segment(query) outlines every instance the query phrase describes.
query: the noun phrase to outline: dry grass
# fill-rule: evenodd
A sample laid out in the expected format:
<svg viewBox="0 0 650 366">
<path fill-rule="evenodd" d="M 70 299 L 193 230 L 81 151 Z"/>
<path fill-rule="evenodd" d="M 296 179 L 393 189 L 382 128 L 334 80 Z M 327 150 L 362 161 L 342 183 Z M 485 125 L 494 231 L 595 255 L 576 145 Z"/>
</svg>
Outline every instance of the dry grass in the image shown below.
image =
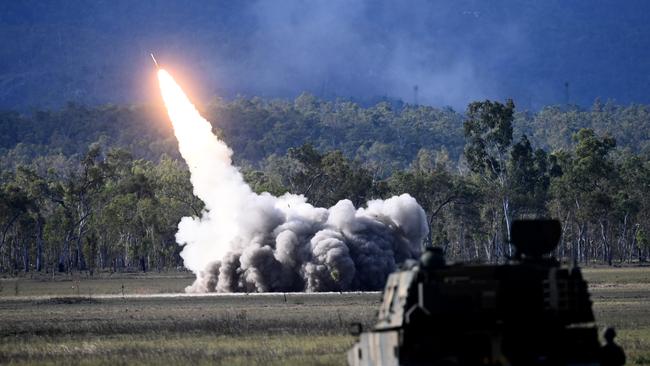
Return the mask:
<svg viewBox="0 0 650 366">
<path fill-rule="evenodd" d="M 119 364 L 123 363 L 154 364 L 221 364 L 228 365 L 239 364 L 243 365 L 254 364 L 341 364 L 341 357 L 354 340 L 347 336 L 314 336 L 308 337 L 297 335 L 266 336 L 254 335 L 245 337 L 215 336 L 198 333 L 163 333 L 156 336 L 146 335 L 126 335 L 103 337 L 80 337 L 74 336 L 58 338 L 55 343 L 46 338 L 36 339 L 29 342 L 16 344 L 10 349 L 0 346 L 5 359 L 1 361 L 10 364 Z"/>
<path fill-rule="evenodd" d="M 585 278 L 589 281 L 590 286 L 609 286 L 632 285 L 650 285 L 650 266 L 635 266 L 633 267 L 608 267 L 586 268 L 582 270 Z"/>
<path fill-rule="evenodd" d="M 297 364 L 342 364 L 345 359 L 345 352 L 355 340 L 347 334 L 348 323 L 360 320 L 370 325 L 373 321 L 378 302 L 378 294 L 336 294 L 320 295 L 286 294 L 270 295 L 252 295 L 161 298 L 117 298 L 105 299 L 71 298 L 55 298 L 47 300 L 7 299 L 0 301 L 0 364 L 19 364 L 112 364 L 129 363 L 152 364 Z"/>
<path fill-rule="evenodd" d="M 608 268 L 588 269 L 584 270 L 585 278 L 589 281 L 595 313 L 598 325 L 603 329 L 607 326 L 614 326 L 617 330 L 618 336 L 617 340 L 623 347 L 627 355 L 628 365 L 650 365 L 650 267 L 630 267 L 628 268 Z"/>
<path fill-rule="evenodd" d="M 161 293 L 168 289 L 179 292 L 193 280 L 190 276 L 169 274 L 144 276 L 127 274 L 117 276 L 79 279 L 79 295 L 67 288 L 74 280 L 56 277 L 54 281 L 37 278 L 18 280 L 18 297 L 15 296 L 15 279 L 0 280 L 3 289 L 0 293 L 0 364 L 75 364 L 86 365 L 109 364 L 200 364 L 245 365 L 341 365 L 345 363 L 345 352 L 356 339 L 347 335 L 348 323 L 358 321 L 370 325 L 374 321 L 379 299 L 379 294 L 286 294 L 185 297 L 132 297 L 128 295 Z M 591 292 L 598 324 L 615 326 L 619 334 L 619 340 L 627 352 L 629 365 L 650 365 L 650 270 L 642 268 L 588 269 L 584 274 L 593 285 Z M 111 298 L 97 296 L 101 293 L 119 295 Z M 122 299 L 120 286 L 124 283 L 126 296 Z M 29 297 L 44 294 L 50 297 Z"/>
</svg>

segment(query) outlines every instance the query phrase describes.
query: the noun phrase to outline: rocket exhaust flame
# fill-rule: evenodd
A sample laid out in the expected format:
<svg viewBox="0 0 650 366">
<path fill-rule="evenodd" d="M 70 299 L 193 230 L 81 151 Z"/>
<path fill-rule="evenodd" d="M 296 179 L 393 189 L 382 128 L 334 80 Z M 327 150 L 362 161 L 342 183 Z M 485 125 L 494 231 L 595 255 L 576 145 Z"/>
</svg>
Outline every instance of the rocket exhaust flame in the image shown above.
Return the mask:
<svg viewBox="0 0 650 366">
<path fill-rule="evenodd" d="M 201 116 L 189 99 L 167 71 L 159 68 L 158 75 L 161 92 L 179 144 L 179 151 L 189 166 L 194 193 L 206 204 L 201 217 L 185 217 L 181 220 L 176 237 L 178 244 L 184 247 L 181 253 L 185 266 L 196 274 L 196 282 L 185 290 L 189 292 L 274 291 L 318 291 L 373 290 L 382 288 L 386 277 L 401 262 L 419 255 L 421 242 L 428 232 L 424 211 L 408 193 L 383 200 L 370 200 L 365 208 L 355 208 L 349 200 L 342 200 L 329 209 L 312 207 L 302 195 L 286 194 L 277 198 L 267 193 L 257 194 L 250 189 L 237 168 L 231 164 L 232 150 L 212 133 L 212 125 Z"/>
</svg>

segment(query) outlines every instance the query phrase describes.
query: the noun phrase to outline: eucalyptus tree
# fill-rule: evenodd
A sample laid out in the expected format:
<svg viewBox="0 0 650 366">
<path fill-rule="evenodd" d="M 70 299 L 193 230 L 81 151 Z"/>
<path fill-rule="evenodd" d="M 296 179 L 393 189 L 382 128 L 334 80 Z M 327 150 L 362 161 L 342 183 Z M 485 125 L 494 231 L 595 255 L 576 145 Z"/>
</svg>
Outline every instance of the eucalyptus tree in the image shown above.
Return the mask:
<svg viewBox="0 0 650 366">
<path fill-rule="evenodd" d="M 2 221 L 0 229 L 0 252 L 4 263 L 1 265 L 6 269 L 10 268 L 15 271 L 18 268 L 15 262 L 17 257 L 16 253 L 18 249 L 16 235 L 11 235 L 11 231 L 15 231 L 16 227 L 20 222 L 21 217 L 27 214 L 33 204 L 28 195 L 20 185 L 13 179 L 10 181 L 3 182 L 0 192 L 0 218 Z"/>
<path fill-rule="evenodd" d="M 482 102 L 473 102 L 468 105 L 464 126 L 465 144 L 464 155 L 470 170 L 480 176 L 488 191 L 496 195 L 495 199 L 500 202 L 500 209 L 505 227 L 505 233 L 506 241 L 509 242 L 509 235 L 512 215 L 511 208 L 511 179 L 508 164 L 513 137 L 514 102 L 508 99 L 505 104 L 487 100 Z M 508 244 L 508 255 L 512 255 L 512 249 Z M 498 229 L 500 225 L 495 225 L 495 229 Z"/>
<path fill-rule="evenodd" d="M 614 212 L 614 197 L 619 179 L 616 166 L 610 154 L 616 146 L 615 140 L 608 136 L 599 137 L 592 129 L 582 129 L 573 135 L 576 149 L 571 153 L 558 153 L 559 163 L 564 175 L 553 180 L 553 196 L 568 213 L 572 217 L 576 227 L 576 232 L 573 239 L 572 254 L 574 261 L 582 260 L 589 261 L 590 253 L 596 251 L 592 244 L 596 242 L 595 234 L 597 229 L 602 252 L 607 261 L 611 260 L 611 236 L 610 230 Z"/>
<path fill-rule="evenodd" d="M 617 157 L 619 181 L 614 194 L 614 209 L 618 224 L 616 248 L 619 259 L 630 261 L 635 257 L 640 261 L 644 259 L 644 244 L 645 232 L 650 232 L 650 198 L 647 193 L 650 189 L 650 162 L 640 156 L 625 152 Z"/>
<path fill-rule="evenodd" d="M 327 207 L 331 206 L 342 199 L 349 199 L 354 205 L 358 206 L 366 202 L 371 196 L 373 185 L 373 179 L 371 173 L 355 162 L 346 158 L 341 151 L 335 150 L 322 154 L 310 144 L 305 144 L 297 148 L 290 148 L 285 157 L 271 159 L 268 174 L 280 180 L 279 184 L 284 186 L 288 192 L 305 195 L 313 205 Z M 278 184 L 277 179 L 274 184 Z"/>
<path fill-rule="evenodd" d="M 16 170 L 16 183 L 21 187 L 30 203 L 27 207 L 26 215 L 30 224 L 33 229 L 33 240 L 28 239 L 23 241 L 23 245 L 27 246 L 28 242 L 35 242 L 35 270 L 40 272 L 43 268 L 44 254 L 45 247 L 44 232 L 46 219 L 51 213 L 51 202 L 49 202 L 47 194 L 48 192 L 47 181 L 36 172 L 32 167 L 20 166 Z M 29 270 L 28 260 L 29 254 L 25 246 L 25 263 L 24 267 L 25 271 Z"/>
<path fill-rule="evenodd" d="M 510 180 L 512 203 L 512 209 L 513 215 L 538 217 L 547 215 L 546 203 L 548 198 L 548 191 L 550 183 L 550 176 L 561 173 L 556 168 L 553 157 L 550 159 L 545 151 L 541 149 L 534 150 L 526 135 L 523 135 L 519 141 L 512 146 L 508 168 L 510 172 Z"/>
</svg>

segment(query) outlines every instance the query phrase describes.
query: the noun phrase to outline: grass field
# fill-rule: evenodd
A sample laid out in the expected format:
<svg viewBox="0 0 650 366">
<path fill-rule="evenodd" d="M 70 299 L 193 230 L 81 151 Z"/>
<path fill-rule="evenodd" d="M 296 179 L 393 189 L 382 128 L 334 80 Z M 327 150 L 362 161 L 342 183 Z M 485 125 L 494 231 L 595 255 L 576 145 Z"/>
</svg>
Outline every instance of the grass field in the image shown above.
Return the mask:
<svg viewBox="0 0 650 366">
<path fill-rule="evenodd" d="M 8 278 L 0 280 L 0 364 L 166 364 L 281 365 L 341 365 L 345 363 L 345 352 L 356 339 L 347 334 L 349 323 L 359 321 L 369 326 L 373 323 L 379 300 L 378 293 L 320 294 L 261 294 L 190 297 L 159 295 L 165 293 L 180 293 L 193 279 L 190 274 L 125 274 L 88 278 L 83 276 L 46 278 Z M 584 274 L 590 282 L 597 322 L 600 326 L 611 325 L 617 328 L 620 342 L 628 355 L 628 365 L 650 365 L 650 269 L 636 268 L 586 269 Z"/>
</svg>

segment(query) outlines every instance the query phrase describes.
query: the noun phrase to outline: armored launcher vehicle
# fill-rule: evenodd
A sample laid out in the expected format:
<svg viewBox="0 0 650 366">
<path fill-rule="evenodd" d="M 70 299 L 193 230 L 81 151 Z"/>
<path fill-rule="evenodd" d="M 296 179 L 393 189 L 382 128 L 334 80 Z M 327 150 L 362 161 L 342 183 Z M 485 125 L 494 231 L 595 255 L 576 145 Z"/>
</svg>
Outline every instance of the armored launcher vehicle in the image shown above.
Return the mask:
<svg viewBox="0 0 650 366">
<path fill-rule="evenodd" d="M 561 234 L 560 222 L 552 220 L 524 220 L 512 222 L 511 241 L 516 250 L 516 255 L 509 263 L 501 265 L 446 264 L 442 252 L 435 248 L 426 250 L 416 266 L 391 274 L 388 278 L 378 316 L 378 322 L 371 331 L 362 333 L 359 325 L 360 340 L 347 354 L 350 366 L 376 365 L 600 365 L 599 356 L 600 345 L 587 287 L 579 268 L 566 269 L 548 255 L 557 245 Z"/>
</svg>

